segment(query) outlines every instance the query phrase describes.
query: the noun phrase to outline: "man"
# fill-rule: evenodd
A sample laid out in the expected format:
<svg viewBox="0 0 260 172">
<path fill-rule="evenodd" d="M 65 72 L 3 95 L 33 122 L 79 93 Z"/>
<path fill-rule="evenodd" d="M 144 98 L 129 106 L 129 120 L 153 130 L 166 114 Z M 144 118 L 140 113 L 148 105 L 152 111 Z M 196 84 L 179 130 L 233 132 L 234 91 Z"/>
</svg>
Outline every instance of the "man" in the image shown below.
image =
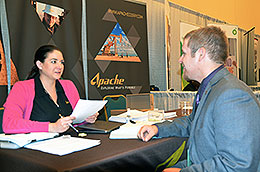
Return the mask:
<svg viewBox="0 0 260 172">
<path fill-rule="evenodd" d="M 242 82 L 228 72 L 224 65 L 228 52 L 227 37 L 220 28 L 212 26 L 198 29 L 187 34 L 184 39 L 184 44 L 182 49 L 183 54 L 178 61 L 184 66 L 184 79 L 195 80 L 201 84 L 193 104 L 193 111 L 191 115 L 176 119 L 172 122 L 166 122 L 149 126 L 143 126 L 138 133 L 138 137 L 146 142 L 154 136 L 165 137 L 177 136 L 178 137 L 189 137 L 188 146 L 188 159 L 179 162 L 172 168 L 165 169 L 165 171 L 194 171 L 201 172 L 205 171 L 210 172 L 216 171 L 217 172 L 242 172 L 246 171 L 255 172 L 259 170 L 260 156 L 260 104 L 250 89 Z"/>
<path fill-rule="evenodd" d="M 53 34 L 54 34 L 58 27 L 57 21 L 59 21 L 59 16 L 57 11 L 53 6 L 46 4 L 44 11 L 43 9 L 44 16 L 42 20 L 42 22 L 50 33 Z"/>
</svg>

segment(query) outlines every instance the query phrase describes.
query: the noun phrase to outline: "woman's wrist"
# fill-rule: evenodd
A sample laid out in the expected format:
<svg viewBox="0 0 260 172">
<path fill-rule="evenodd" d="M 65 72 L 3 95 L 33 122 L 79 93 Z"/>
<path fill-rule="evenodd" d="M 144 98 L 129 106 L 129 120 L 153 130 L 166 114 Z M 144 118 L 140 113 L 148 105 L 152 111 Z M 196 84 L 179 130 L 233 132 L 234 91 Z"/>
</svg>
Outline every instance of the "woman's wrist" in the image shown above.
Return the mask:
<svg viewBox="0 0 260 172">
<path fill-rule="evenodd" d="M 48 132 L 56 132 L 54 131 L 55 125 L 54 127 L 55 123 L 49 123 L 48 130 Z"/>
</svg>

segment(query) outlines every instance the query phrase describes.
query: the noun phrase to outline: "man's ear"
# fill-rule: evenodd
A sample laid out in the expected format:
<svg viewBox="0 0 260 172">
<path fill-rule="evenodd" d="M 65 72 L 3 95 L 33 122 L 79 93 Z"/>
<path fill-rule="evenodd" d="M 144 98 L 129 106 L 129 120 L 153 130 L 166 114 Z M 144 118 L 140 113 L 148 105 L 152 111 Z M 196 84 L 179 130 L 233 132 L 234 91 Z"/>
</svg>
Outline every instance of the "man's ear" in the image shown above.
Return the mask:
<svg viewBox="0 0 260 172">
<path fill-rule="evenodd" d="M 36 65 L 41 71 L 42 67 L 42 64 L 39 60 L 37 62 L 36 60 Z"/>
<path fill-rule="evenodd" d="M 198 49 L 196 53 L 198 57 L 198 60 L 201 61 L 206 57 L 206 49 L 203 47 L 202 47 Z"/>
</svg>

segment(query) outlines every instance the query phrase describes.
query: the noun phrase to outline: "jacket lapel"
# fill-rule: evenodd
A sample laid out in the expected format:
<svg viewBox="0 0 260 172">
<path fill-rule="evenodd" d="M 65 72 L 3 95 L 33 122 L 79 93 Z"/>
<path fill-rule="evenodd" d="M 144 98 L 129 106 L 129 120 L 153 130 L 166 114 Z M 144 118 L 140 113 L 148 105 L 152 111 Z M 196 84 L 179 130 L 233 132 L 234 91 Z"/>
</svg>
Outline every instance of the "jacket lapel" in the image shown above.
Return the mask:
<svg viewBox="0 0 260 172">
<path fill-rule="evenodd" d="M 206 101 L 208 96 L 211 91 L 212 87 L 218 83 L 222 78 L 229 74 L 230 74 L 228 70 L 225 68 L 221 69 L 219 72 L 218 71 L 215 75 L 209 82 L 202 96 L 196 111 L 194 119 L 193 123 L 194 122 L 196 123 L 197 120 Z"/>
</svg>

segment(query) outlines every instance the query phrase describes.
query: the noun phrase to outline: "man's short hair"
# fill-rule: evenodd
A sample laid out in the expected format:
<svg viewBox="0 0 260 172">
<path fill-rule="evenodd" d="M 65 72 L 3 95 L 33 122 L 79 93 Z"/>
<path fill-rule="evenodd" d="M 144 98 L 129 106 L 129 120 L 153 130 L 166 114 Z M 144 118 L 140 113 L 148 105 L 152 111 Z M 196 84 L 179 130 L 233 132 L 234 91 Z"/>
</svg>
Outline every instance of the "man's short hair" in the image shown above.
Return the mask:
<svg viewBox="0 0 260 172">
<path fill-rule="evenodd" d="M 226 35 L 219 27 L 211 26 L 201 28 L 197 29 L 190 32 L 185 35 L 184 39 L 190 39 L 187 41 L 189 41 L 187 46 L 191 49 L 191 55 L 193 58 L 196 52 L 199 48 L 204 47 L 209 55 L 211 60 L 215 61 L 214 62 L 223 64 L 228 56 L 228 43 Z"/>
</svg>

